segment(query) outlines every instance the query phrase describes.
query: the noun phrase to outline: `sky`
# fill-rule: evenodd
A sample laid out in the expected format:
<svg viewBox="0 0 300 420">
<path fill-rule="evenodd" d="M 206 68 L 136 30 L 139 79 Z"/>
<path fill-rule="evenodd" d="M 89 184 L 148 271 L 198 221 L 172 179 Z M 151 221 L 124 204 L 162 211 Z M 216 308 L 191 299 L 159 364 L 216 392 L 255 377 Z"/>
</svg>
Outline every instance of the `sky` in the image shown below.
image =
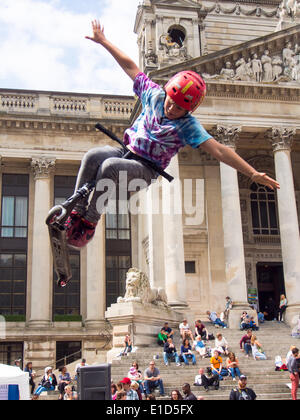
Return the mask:
<svg viewBox="0 0 300 420">
<path fill-rule="evenodd" d="M 91 21 L 98 18 L 104 26 L 106 37 L 126 53 L 138 64 L 138 55 L 137 36 L 133 30 L 138 5 L 142 0 L 0 0 L 0 88 L 38 90 L 72 92 L 106 94 L 132 95 L 132 82 L 106 50 L 98 44 L 86 39 L 85 36 L 92 36 Z"/>
</svg>

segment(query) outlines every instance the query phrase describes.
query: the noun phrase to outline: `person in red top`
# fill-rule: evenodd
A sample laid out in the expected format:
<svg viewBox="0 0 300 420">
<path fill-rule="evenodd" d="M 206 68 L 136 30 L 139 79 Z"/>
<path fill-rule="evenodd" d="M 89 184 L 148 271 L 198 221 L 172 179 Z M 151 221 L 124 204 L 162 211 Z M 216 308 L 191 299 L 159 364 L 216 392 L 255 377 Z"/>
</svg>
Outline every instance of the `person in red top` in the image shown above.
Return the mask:
<svg viewBox="0 0 300 420">
<path fill-rule="evenodd" d="M 197 320 L 195 323 L 195 338 L 197 338 L 197 336 L 201 336 L 201 338 L 208 340 L 208 332 L 205 326 L 201 321 L 202 320 Z"/>
<path fill-rule="evenodd" d="M 249 355 L 251 352 L 251 344 L 252 330 L 247 330 L 247 334 L 241 338 L 243 339 L 240 340 L 240 349 L 244 352 L 246 353 L 246 357 L 249 357 Z M 243 346 L 244 344 L 244 348 Z"/>
</svg>

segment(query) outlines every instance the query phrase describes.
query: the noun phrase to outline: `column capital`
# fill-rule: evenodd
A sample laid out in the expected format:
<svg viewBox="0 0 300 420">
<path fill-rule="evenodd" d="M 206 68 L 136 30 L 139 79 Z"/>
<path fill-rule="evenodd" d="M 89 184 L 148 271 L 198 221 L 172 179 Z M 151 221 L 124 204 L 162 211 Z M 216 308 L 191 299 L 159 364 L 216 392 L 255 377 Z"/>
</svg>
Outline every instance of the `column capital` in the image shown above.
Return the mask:
<svg viewBox="0 0 300 420">
<path fill-rule="evenodd" d="M 234 148 L 235 150 L 236 146 L 236 142 L 238 139 L 239 134 L 242 130 L 241 126 L 223 125 L 216 125 L 211 131 L 211 132 L 214 137 L 219 143 L 223 144 L 228 147 Z"/>
<path fill-rule="evenodd" d="M 296 132 L 296 128 L 294 127 L 273 127 L 269 129 L 268 129 L 265 136 L 269 140 L 272 145 L 273 151 L 274 152 L 281 150 L 286 150 L 291 151 L 292 144 L 293 142 L 293 138 Z"/>
<path fill-rule="evenodd" d="M 35 179 L 39 179 L 48 178 L 55 167 L 56 159 L 54 158 L 49 158 L 41 156 L 42 157 L 36 157 L 32 158 L 31 163 L 31 168 L 34 174 Z"/>
</svg>

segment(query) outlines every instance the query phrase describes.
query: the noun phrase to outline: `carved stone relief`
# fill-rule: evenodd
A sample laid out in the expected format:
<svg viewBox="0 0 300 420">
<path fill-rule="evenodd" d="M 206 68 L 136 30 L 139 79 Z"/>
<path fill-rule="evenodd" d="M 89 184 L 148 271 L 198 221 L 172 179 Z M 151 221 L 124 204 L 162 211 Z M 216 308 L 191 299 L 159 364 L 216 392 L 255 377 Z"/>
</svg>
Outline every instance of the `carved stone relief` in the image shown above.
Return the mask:
<svg viewBox="0 0 300 420">
<path fill-rule="evenodd" d="M 229 15 L 230 14 L 250 16 L 263 17 L 271 17 L 278 16 L 278 7 L 277 7 L 270 11 L 267 11 L 260 7 L 260 5 L 256 5 L 255 7 L 249 7 L 251 8 L 241 6 L 238 2 L 231 7 L 223 6 L 220 2 L 216 2 L 211 6 L 202 6 L 200 3 L 201 10 L 207 13 L 211 13 L 214 12 L 218 14 L 225 14 Z"/>
<path fill-rule="evenodd" d="M 300 47 L 298 44 L 292 45 L 292 42 L 288 41 L 282 51 L 278 54 L 271 55 L 267 48 L 259 58 L 258 53 L 242 55 L 233 63 L 230 60 L 226 59 L 222 68 L 215 74 L 203 73 L 204 79 L 250 81 L 258 83 L 268 83 L 291 82 L 300 84 Z"/>
<path fill-rule="evenodd" d="M 282 25 L 285 20 L 288 19 L 294 22 L 295 18 L 299 16 L 300 16 L 300 1 L 298 0 L 283 0 L 279 6 L 278 9 L 277 16 L 279 17 L 279 21 L 275 31 L 279 31 L 283 29 Z"/>
<path fill-rule="evenodd" d="M 177 42 L 173 42 L 171 38 L 168 34 L 164 34 L 160 36 L 159 43 L 159 49 L 160 49 L 162 53 L 162 57 L 163 61 L 166 61 L 171 64 L 179 63 L 191 59 L 192 57 L 188 54 L 186 45 L 183 43 L 181 47 Z"/>
</svg>

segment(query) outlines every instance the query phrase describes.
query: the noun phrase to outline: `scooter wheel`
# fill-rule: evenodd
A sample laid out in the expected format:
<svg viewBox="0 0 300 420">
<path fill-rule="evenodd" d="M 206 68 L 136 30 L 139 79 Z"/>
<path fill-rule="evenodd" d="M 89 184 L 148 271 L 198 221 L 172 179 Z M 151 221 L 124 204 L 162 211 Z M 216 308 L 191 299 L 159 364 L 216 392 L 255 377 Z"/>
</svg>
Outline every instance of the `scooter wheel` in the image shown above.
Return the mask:
<svg viewBox="0 0 300 420">
<path fill-rule="evenodd" d="M 61 276 L 57 281 L 57 286 L 61 288 L 63 288 L 67 286 L 69 279 L 64 276 Z"/>
</svg>

